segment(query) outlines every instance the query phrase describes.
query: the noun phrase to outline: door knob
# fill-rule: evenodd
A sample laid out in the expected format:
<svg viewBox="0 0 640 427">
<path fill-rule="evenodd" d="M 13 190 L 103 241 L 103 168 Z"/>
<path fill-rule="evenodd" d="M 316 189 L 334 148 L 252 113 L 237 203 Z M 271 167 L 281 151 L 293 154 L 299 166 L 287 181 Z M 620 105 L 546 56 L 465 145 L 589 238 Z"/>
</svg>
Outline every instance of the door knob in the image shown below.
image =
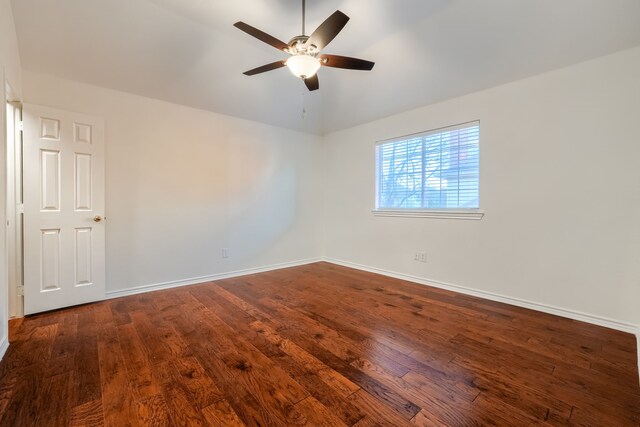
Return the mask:
<svg viewBox="0 0 640 427">
<path fill-rule="evenodd" d="M 94 217 L 93 220 L 95 222 L 101 222 L 103 218 L 100 216 L 98 215 Z"/>
</svg>

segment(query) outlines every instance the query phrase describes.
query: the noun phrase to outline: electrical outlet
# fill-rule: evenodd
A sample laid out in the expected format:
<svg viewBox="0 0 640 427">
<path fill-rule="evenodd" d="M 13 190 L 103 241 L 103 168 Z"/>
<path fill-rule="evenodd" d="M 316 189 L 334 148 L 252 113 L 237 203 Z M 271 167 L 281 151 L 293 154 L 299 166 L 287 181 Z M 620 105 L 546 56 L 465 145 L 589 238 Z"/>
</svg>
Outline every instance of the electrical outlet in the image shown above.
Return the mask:
<svg viewBox="0 0 640 427">
<path fill-rule="evenodd" d="M 421 263 L 426 263 L 427 259 L 427 255 L 426 252 L 415 252 L 414 257 L 414 261 L 423 262 Z"/>
<path fill-rule="evenodd" d="M 229 249 L 227 248 L 222 248 L 222 258 L 229 258 Z"/>
</svg>

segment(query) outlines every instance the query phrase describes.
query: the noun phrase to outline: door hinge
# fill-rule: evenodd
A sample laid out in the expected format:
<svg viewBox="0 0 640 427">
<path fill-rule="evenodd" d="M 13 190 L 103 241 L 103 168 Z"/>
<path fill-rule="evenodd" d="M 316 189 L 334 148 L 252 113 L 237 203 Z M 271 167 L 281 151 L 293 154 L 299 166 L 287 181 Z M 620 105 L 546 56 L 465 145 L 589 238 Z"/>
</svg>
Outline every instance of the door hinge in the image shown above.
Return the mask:
<svg viewBox="0 0 640 427">
<path fill-rule="evenodd" d="M 24 286 L 18 286 L 17 289 L 17 293 L 16 291 L 17 296 L 24 296 Z"/>
<path fill-rule="evenodd" d="M 24 212 L 24 204 L 20 203 L 18 204 L 16 204 L 16 213 L 19 214 L 23 214 Z"/>
<path fill-rule="evenodd" d="M 17 128 L 19 131 L 23 131 L 24 130 L 24 126 L 23 121 L 18 121 L 17 124 Z"/>
</svg>

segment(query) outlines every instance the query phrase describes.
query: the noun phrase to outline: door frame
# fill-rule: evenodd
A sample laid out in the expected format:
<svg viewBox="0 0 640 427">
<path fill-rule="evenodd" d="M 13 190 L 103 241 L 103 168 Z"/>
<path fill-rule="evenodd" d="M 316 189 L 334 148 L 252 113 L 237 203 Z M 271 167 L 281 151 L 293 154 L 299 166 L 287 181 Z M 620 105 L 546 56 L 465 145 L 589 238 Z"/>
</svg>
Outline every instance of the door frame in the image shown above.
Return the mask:
<svg viewBox="0 0 640 427">
<path fill-rule="evenodd" d="M 9 100 L 6 105 L 7 111 L 13 112 L 12 117 L 7 113 L 6 134 L 7 141 L 5 154 L 6 158 L 6 208 L 7 232 L 6 236 L 7 252 L 8 318 L 24 317 L 23 262 L 23 211 L 22 188 L 22 149 L 23 145 L 22 130 L 22 104 L 18 101 Z"/>
<path fill-rule="evenodd" d="M 0 294 L 0 358 L 1 360 L 9 346 L 9 304 L 8 271 L 9 258 L 8 253 L 7 226 L 6 228 L 7 200 L 6 194 L 7 186 L 7 162 L 6 158 L 8 139 L 6 117 L 7 119 L 7 102 L 20 100 L 19 93 L 13 89 L 9 80 L 5 69 L 0 65 L 0 96 L 2 103 L 0 107 L 0 114 L 2 114 L 0 121 L 0 179 L 4 180 L 0 185 Z"/>
</svg>

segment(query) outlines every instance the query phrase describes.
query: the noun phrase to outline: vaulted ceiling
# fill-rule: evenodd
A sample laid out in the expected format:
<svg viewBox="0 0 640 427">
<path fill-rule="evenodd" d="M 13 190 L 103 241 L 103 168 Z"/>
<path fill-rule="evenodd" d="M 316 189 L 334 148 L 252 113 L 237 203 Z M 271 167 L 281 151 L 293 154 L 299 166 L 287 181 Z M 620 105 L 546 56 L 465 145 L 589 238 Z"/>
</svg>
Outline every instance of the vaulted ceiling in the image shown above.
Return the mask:
<svg viewBox="0 0 640 427">
<path fill-rule="evenodd" d="M 371 59 L 377 63 L 372 73 L 324 68 L 319 72 L 320 90 L 312 93 L 285 68 L 253 77 L 243 76 L 242 71 L 286 57 L 283 53 L 244 34 L 231 25 L 240 19 L 286 42 L 301 31 L 301 0 L 12 0 L 12 5 L 16 24 L 22 63 L 26 69 L 279 126 L 321 134 L 356 125 L 395 113 L 533 75 L 634 46 L 640 45 L 640 0 L 307 0 L 307 30 L 308 34 L 338 8 L 352 18 L 325 52 Z"/>
</svg>

